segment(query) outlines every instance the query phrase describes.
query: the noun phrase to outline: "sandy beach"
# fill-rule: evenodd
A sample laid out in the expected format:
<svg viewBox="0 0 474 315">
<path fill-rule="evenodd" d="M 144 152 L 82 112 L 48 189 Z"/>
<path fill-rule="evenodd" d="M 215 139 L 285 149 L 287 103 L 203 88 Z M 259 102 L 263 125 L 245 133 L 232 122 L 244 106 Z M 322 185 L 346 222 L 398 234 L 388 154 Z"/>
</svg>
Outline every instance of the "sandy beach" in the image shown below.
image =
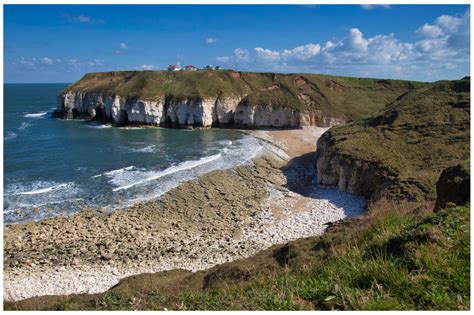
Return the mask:
<svg viewBox="0 0 474 315">
<path fill-rule="evenodd" d="M 123 278 L 135 274 L 181 268 L 192 271 L 203 270 L 222 263 L 250 256 L 270 246 L 303 237 L 323 234 L 327 223 L 360 214 L 365 206 L 364 201 L 352 195 L 332 190 L 316 188 L 314 181 L 314 165 L 316 142 L 326 129 L 315 128 L 304 130 L 253 131 L 249 133 L 261 140 L 263 148 L 248 165 L 238 166 L 230 170 L 210 172 L 170 190 L 158 200 L 137 204 L 123 211 L 106 212 L 87 209 L 68 217 L 61 216 L 40 221 L 4 225 L 4 300 L 13 301 L 41 295 L 55 295 L 77 293 L 93 293 L 105 291 Z"/>
</svg>

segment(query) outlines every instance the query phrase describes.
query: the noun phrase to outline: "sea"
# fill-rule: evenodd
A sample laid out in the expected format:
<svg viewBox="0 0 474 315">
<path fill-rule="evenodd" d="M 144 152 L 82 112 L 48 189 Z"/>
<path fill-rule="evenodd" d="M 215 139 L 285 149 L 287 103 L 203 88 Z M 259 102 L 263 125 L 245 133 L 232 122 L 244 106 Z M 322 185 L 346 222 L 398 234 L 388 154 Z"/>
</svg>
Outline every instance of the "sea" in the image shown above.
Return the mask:
<svg viewBox="0 0 474 315">
<path fill-rule="evenodd" d="M 4 208 L 4 223 L 11 223 L 41 219 L 59 215 L 68 215 L 89 207 L 94 209 L 103 208 L 107 211 L 120 210 L 137 203 L 159 198 L 162 194 L 181 183 L 213 170 L 221 170 L 248 163 L 262 148 L 257 139 L 234 130 L 220 129 L 192 130 L 157 128 L 117 127 L 86 120 L 65 120 L 52 118 L 51 113 L 56 108 L 56 96 L 68 84 L 4 84 L 4 181 L 3 186 Z"/>
</svg>

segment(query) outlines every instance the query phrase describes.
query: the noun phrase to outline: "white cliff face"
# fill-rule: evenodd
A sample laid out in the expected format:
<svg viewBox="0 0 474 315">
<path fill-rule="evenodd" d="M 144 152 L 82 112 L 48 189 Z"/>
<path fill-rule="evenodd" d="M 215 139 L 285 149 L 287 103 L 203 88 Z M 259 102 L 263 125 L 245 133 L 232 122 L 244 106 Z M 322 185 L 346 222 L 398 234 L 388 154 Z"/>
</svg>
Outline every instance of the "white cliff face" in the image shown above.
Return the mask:
<svg viewBox="0 0 474 315">
<path fill-rule="evenodd" d="M 164 117 L 163 113 L 164 107 L 164 100 L 153 101 L 141 100 L 137 100 L 131 104 L 130 109 L 127 110 L 128 116 L 129 121 L 137 123 L 144 123 L 149 124 L 158 125 L 164 121 Z"/>
<path fill-rule="evenodd" d="M 70 119 L 82 117 L 87 118 L 94 118 L 111 121 L 116 124 L 130 123 L 163 126 L 169 125 L 178 127 L 195 126 L 206 127 L 231 125 L 252 127 L 299 128 L 304 128 L 312 126 L 331 126 L 345 122 L 344 120 L 325 116 L 322 111 L 300 111 L 290 108 L 261 105 L 255 106 L 247 106 L 242 97 L 232 95 L 224 96 L 220 95 L 203 99 L 171 99 L 165 101 L 164 97 L 151 100 L 121 97 L 120 95 L 76 91 L 78 92 L 68 92 L 59 96 L 57 110 L 58 116 Z"/>
<path fill-rule="evenodd" d="M 97 117 L 100 111 L 105 114 L 104 118 L 108 119 L 116 123 L 120 123 L 122 119 L 126 116 L 128 121 L 134 123 L 140 123 L 158 125 L 164 121 L 163 111 L 164 107 L 164 100 L 152 100 L 130 99 L 123 98 L 117 95 L 112 95 L 95 93 L 69 92 L 58 98 L 58 111 L 66 113 L 66 118 L 75 118 L 72 110 L 76 110 L 79 116 L 89 116 L 92 118 Z"/>
<path fill-rule="evenodd" d="M 252 107 L 241 105 L 239 105 L 236 110 L 234 117 L 234 122 L 236 125 L 269 127 L 299 127 L 299 116 L 296 110 L 289 108 L 275 108 L 268 106 L 258 106 Z"/>
<path fill-rule="evenodd" d="M 242 98 L 237 96 L 219 96 L 215 103 L 215 115 L 214 119 L 216 120 L 219 125 L 233 124 L 234 116 L 236 110 Z"/>
<path fill-rule="evenodd" d="M 323 111 L 319 110 L 314 110 L 312 111 L 304 111 L 299 113 L 299 120 L 301 128 L 308 128 L 312 126 L 330 127 L 338 125 L 343 124 L 347 121 L 342 118 L 338 118 L 327 116 Z"/>
<path fill-rule="evenodd" d="M 210 127 L 213 122 L 213 115 L 215 104 L 215 100 L 210 98 L 202 100 L 190 99 L 176 100 L 172 100 L 167 104 L 166 121 L 170 122 L 175 125 L 184 126 L 197 126 Z"/>
</svg>

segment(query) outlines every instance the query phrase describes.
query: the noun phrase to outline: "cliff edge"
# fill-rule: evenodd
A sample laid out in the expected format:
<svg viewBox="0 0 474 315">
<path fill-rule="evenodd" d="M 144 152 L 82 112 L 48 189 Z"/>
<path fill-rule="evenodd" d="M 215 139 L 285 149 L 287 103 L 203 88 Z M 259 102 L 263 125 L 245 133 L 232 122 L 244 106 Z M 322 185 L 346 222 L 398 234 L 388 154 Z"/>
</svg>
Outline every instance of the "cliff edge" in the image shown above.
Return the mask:
<svg viewBox="0 0 474 315">
<path fill-rule="evenodd" d="M 130 71 L 95 73 L 86 74 L 82 79 L 72 84 L 62 91 L 58 97 L 55 117 L 70 119 L 81 118 L 95 119 L 117 125 L 144 124 L 167 127 L 222 127 L 233 126 L 247 128 L 269 127 L 280 128 L 302 128 L 310 126 L 328 127 L 370 115 L 398 97 L 410 91 L 428 84 L 408 81 L 340 77 L 312 74 L 287 74 L 240 72 L 228 70 L 211 71 L 200 70 L 179 72 L 159 71 Z"/>
</svg>

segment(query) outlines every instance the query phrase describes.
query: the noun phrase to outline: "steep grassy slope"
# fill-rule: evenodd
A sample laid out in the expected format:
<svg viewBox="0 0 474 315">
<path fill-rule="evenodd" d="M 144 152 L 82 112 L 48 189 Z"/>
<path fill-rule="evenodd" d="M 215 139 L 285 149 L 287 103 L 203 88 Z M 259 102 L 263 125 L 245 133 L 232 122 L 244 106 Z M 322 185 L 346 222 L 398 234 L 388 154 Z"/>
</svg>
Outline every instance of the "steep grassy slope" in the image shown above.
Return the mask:
<svg viewBox="0 0 474 315">
<path fill-rule="evenodd" d="M 165 97 L 199 99 L 221 95 L 248 96 L 245 101 L 247 105 L 252 106 L 260 105 L 278 107 L 287 107 L 299 110 L 320 110 L 331 115 L 352 119 L 361 118 L 373 113 L 403 94 L 412 90 L 429 84 L 409 81 L 340 77 L 312 74 L 286 74 L 239 72 L 227 70 L 213 71 L 200 70 L 195 72 L 191 71 L 172 72 L 164 71 L 127 71 L 86 74 L 82 79 L 66 88 L 62 93 L 73 91 L 108 93 L 133 98 L 152 99 Z"/>
<path fill-rule="evenodd" d="M 441 171 L 447 167 L 469 159 L 470 149 L 470 78 L 456 81 L 444 81 L 410 92 L 388 105 L 382 114 L 371 118 L 360 120 L 350 124 L 333 128 L 321 137 L 318 143 L 320 153 L 317 164 L 320 183 L 328 185 L 337 185 L 342 189 L 361 195 L 373 201 L 383 196 L 394 198 L 422 199 L 435 197 L 435 184 Z"/>
</svg>

